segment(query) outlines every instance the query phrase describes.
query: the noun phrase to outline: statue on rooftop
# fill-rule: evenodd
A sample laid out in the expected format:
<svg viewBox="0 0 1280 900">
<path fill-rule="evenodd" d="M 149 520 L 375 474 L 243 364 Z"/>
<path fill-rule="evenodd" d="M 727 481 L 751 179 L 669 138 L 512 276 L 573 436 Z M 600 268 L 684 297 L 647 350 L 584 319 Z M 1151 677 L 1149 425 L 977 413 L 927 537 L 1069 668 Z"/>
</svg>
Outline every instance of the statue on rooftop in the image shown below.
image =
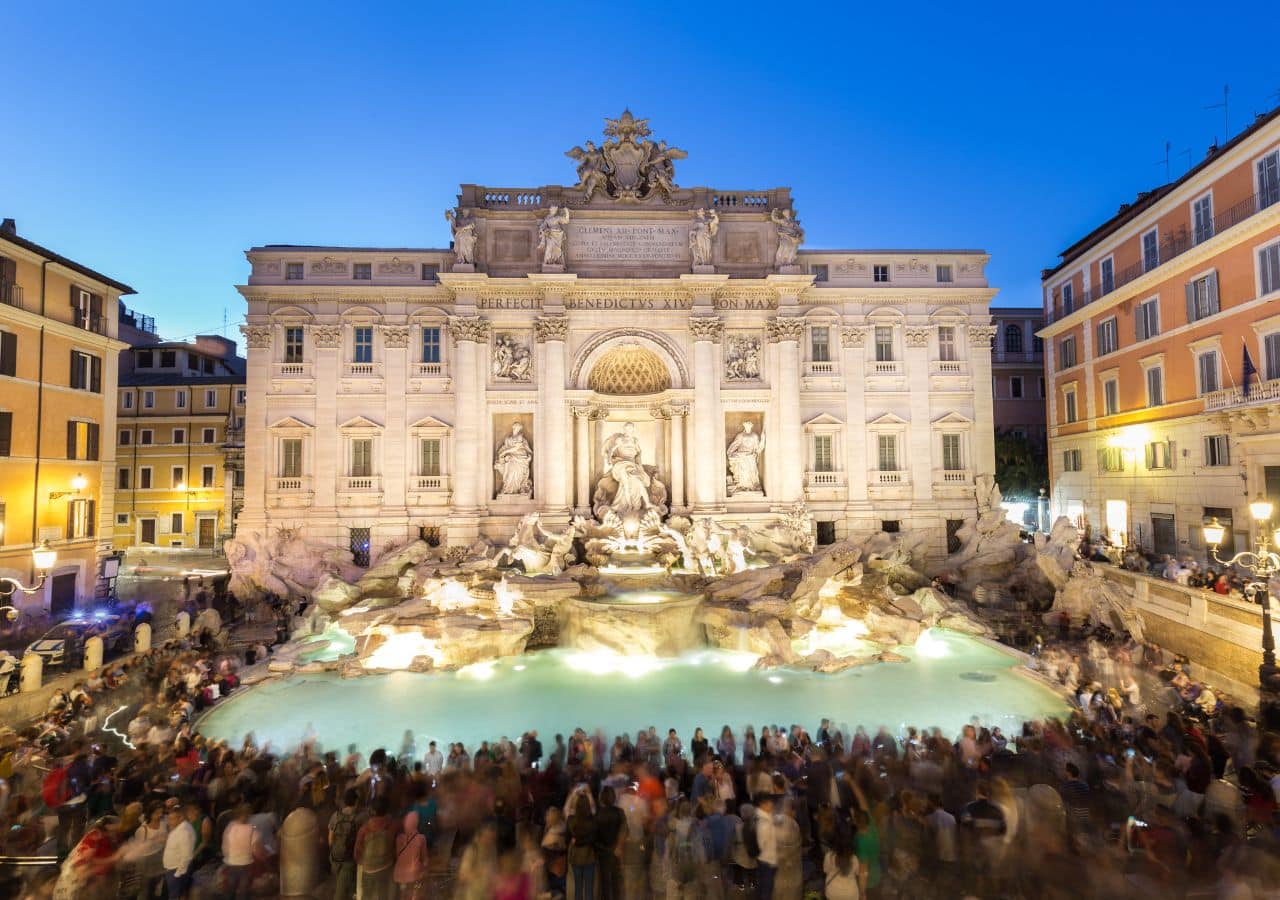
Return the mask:
<svg viewBox="0 0 1280 900">
<path fill-rule="evenodd" d="M 718 231 L 719 223 L 719 215 L 714 209 L 709 212 L 705 209 L 698 209 L 695 215 L 695 220 L 689 235 L 689 244 L 694 266 L 707 266 L 712 265 L 712 242 Z"/>
<path fill-rule="evenodd" d="M 454 210 L 446 210 L 445 217 L 450 224 L 453 237 L 453 245 L 456 263 L 469 265 L 475 263 L 476 229 L 476 224 L 473 217 Z"/>
<path fill-rule="evenodd" d="M 570 213 L 567 208 L 552 206 L 539 225 L 538 249 L 543 253 L 543 266 L 563 266 L 565 262 L 565 234 L 564 227 L 570 219 Z"/>
<path fill-rule="evenodd" d="M 774 209 L 771 213 L 770 219 L 777 229 L 778 244 L 775 256 L 775 265 L 779 268 L 792 266 L 796 265 L 798 250 L 805 237 L 804 231 L 791 209 Z"/>
</svg>

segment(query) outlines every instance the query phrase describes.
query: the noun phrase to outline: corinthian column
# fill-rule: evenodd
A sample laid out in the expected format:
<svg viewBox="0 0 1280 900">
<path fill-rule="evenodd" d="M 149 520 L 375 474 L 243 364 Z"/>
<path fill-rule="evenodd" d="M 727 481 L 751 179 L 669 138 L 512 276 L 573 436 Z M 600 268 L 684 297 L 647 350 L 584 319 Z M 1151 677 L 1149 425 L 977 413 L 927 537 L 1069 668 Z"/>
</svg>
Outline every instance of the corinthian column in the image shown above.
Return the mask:
<svg viewBox="0 0 1280 900">
<path fill-rule="evenodd" d="M 567 409 L 565 395 L 565 342 L 568 330 L 568 321 L 566 316 L 546 316 L 535 320 L 535 339 L 543 348 L 543 369 L 538 375 L 542 403 L 538 412 L 543 420 L 543 446 L 534 450 L 541 458 L 542 487 L 534 489 L 541 496 L 541 507 L 544 512 L 562 514 L 569 508 L 568 473 L 569 461 L 572 457 L 567 424 Z"/>
<path fill-rule="evenodd" d="M 800 370 L 799 342 L 805 325 L 802 319 L 780 317 L 769 320 L 767 327 L 768 340 L 778 346 L 778 377 L 776 386 L 781 466 L 776 468 L 779 484 L 774 492 L 766 484 L 766 492 L 775 503 L 790 504 L 803 499 L 803 478 L 807 457 L 802 444 L 800 405 Z"/>
<path fill-rule="evenodd" d="M 240 327 L 246 341 L 246 394 L 250 401 L 246 408 L 244 431 L 244 505 L 238 522 L 245 527 L 245 534 L 250 533 L 250 528 L 263 528 L 267 517 L 266 502 L 268 478 L 277 475 L 277 463 L 272 457 L 272 448 L 269 441 L 267 407 L 266 399 L 270 389 L 272 356 L 271 345 L 273 325 L 245 325 Z M 232 503 L 228 499 L 224 515 L 231 517 Z M 231 530 L 229 521 L 225 530 Z"/>
<path fill-rule="evenodd" d="M 724 475 L 723 449 L 718 444 L 717 418 L 723 416 L 717 402 L 719 378 L 720 374 L 716 367 L 716 346 L 722 338 L 723 322 L 719 316 L 694 316 L 688 320 L 694 343 L 694 441 L 699 450 L 695 458 L 694 480 L 692 490 L 695 512 L 708 512 L 714 509 L 725 480 Z"/>
<path fill-rule="evenodd" d="M 576 450 L 574 457 L 574 467 L 576 478 L 575 514 L 591 517 L 589 491 L 591 458 L 589 425 L 590 417 L 590 408 L 586 406 L 575 406 L 572 411 L 574 417 Z"/>
<path fill-rule="evenodd" d="M 688 411 L 685 405 L 675 405 L 670 408 L 671 446 L 670 486 L 671 490 L 671 500 L 670 504 L 672 511 L 683 510 L 685 506 L 684 477 L 684 456 L 685 452 L 684 429 L 684 419 Z"/>
<path fill-rule="evenodd" d="M 456 465 L 452 480 L 453 488 L 452 502 L 453 512 L 460 518 L 458 530 L 465 533 L 465 540 L 473 539 L 481 505 L 482 487 L 486 482 L 481 467 L 489 465 L 491 453 L 482 445 L 482 421 L 484 398 L 484 385 L 479 371 L 480 342 L 488 342 L 490 323 L 481 316 L 466 317 L 455 316 L 448 319 L 448 328 L 455 356 L 455 408 L 454 457 Z M 450 543 L 458 543 L 458 536 L 451 527 Z"/>
<path fill-rule="evenodd" d="M 866 326 L 845 326 L 841 329 L 842 365 L 845 385 L 846 407 L 845 441 L 847 498 L 852 502 L 866 501 L 868 497 L 868 475 L 866 438 L 864 433 L 866 420 L 865 373 L 865 346 L 868 330 Z"/>
<path fill-rule="evenodd" d="M 929 340 L 934 329 L 930 326 L 919 325 L 905 327 L 906 360 L 910 413 L 910 420 L 906 447 L 904 451 L 912 482 L 912 495 L 915 500 L 929 500 L 933 492 L 933 453 L 931 416 Z"/>
</svg>

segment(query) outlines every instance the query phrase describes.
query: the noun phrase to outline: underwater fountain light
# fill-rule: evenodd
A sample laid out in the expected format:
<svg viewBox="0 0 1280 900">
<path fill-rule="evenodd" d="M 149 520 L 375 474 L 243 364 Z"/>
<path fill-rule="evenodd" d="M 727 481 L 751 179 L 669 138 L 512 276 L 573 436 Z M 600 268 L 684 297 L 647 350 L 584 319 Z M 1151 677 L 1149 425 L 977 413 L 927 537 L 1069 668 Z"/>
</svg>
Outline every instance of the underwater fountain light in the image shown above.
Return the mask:
<svg viewBox="0 0 1280 900">
<path fill-rule="evenodd" d="M 383 633 L 387 639 L 362 661 L 365 669 L 407 669 L 417 657 L 428 656 L 436 666 L 442 662 L 443 655 L 436 641 L 426 637 L 419 632 L 390 632 L 379 630 L 374 633 Z"/>
<path fill-rule="evenodd" d="M 916 642 L 915 647 L 920 656 L 926 658 L 939 658 L 946 657 L 950 652 L 946 642 L 935 635 L 932 629 L 926 629 L 920 635 Z"/>
</svg>

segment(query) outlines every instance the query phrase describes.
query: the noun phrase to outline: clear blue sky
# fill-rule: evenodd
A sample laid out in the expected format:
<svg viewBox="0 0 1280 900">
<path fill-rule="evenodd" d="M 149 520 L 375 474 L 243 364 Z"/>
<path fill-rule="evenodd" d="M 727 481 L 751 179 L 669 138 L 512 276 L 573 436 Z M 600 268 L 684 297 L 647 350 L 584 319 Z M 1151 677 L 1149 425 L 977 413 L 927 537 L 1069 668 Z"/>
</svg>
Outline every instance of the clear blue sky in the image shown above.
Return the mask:
<svg viewBox="0 0 1280 900">
<path fill-rule="evenodd" d="M 179 337 L 239 321 L 244 309 L 232 286 L 248 276 L 242 250 L 263 243 L 445 246 L 449 237 L 443 215 L 462 181 L 505 187 L 574 181 L 565 150 L 591 137 L 626 105 L 690 157 L 676 167 L 678 183 L 727 189 L 790 186 L 812 247 L 981 247 L 994 256 L 988 274 L 1004 305 L 1037 305 L 1039 270 L 1135 193 L 1164 181 L 1164 141 L 1172 142 L 1175 178 L 1222 133 L 1222 110 L 1205 110 L 1230 83 L 1233 133 L 1280 100 L 1280 62 L 1264 52 L 1259 27 L 1277 16 L 1272 2 L 1209 7 L 1193 3 L 951 4 L 688 4 L 677 14 L 666 4 L 594 3 L 570 6 L 535 1 L 510 5 L 212 3 L 10 4 L 3 17 L 4 127 L 0 145 L 0 215 L 17 218 L 20 233 L 135 286 L 130 304 L 156 317 L 164 336 Z"/>
</svg>

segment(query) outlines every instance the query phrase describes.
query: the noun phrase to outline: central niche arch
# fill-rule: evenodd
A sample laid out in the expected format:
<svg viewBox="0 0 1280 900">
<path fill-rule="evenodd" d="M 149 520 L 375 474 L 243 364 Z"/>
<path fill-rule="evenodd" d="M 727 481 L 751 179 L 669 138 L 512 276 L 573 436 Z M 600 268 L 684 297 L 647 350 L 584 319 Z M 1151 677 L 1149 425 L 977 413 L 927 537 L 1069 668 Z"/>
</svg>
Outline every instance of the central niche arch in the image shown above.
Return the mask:
<svg viewBox="0 0 1280 900">
<path fill-rule="evenodd" d="M 666 335 L 635 329 L 615 329 L 595 336 L 584 345 L 575 359 L 569 381 L 577 389 L 589 389 L 605 395 L 637 395 L 654 394 L 687 387 L 690 381 L 686 365 L 675 344 Z"/>
</svg>

